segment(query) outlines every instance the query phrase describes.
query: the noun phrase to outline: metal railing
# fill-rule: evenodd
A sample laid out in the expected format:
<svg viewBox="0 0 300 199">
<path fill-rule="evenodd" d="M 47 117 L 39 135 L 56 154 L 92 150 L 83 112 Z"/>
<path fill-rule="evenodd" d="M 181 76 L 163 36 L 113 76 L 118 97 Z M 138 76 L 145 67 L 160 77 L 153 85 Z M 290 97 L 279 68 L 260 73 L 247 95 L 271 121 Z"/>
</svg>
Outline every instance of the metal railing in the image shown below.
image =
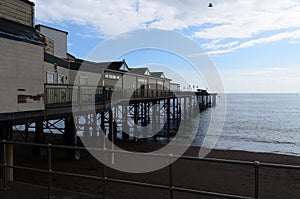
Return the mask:
<svg viewBox="0 0 300 199">
<path fill-rule="evenodd" d="M 192 189 L 183 187 L 175 186 L 173 182 L 173 164 L 169 164 L 168 168 L 169 180 L 169 185 L 165 185 L 128 180 L 113 178 L 107 176 L 107 167 L 104 163 L 103 177 L 90 175 L 71 173 L 58 171 L 54 171 L 52 167 L 52 151 L 55 147 L 56 149 L 77 150 L 89 150 L 89 148 L 81 147 L 63 146 L 59 145 L 26 143 L 19 142 L 7 141 L 4 140 L 0 142 L 3 146 L 3 162 L 0 166 L 3 170 L 3 188 L 5 191 L 8 187 L 7 180 L 7 169 L 17 169 L 48 174 L 48 199 L 54 198 L 52 191 L 53 187 L 52 182 L 52 176 L 57 175 L 82 178 L 102 181 L 103 185 L 102 196 L 104 199 L 107 197 L 106 188 L 106 183 L 109 182 L 153 188 L 165 190 L 169 190 L 169 198 L 172 199 L 174 198 L 175 192 L 180 192 L 187 193 L 198 194 L 217 197 L 239 199 L 258 199 L 260 195 L 259 188 L 259 171 L 261 167 L 277 168 L 282 169 L 300 170 L 300 166 L 296 165 L 291 165 L 268 163 L 262 163 L 258 161 L 251 162 L 251 161 L 232 160 L 211 158 L 202 158 L 186 156 L 178 156 L 170 154 L 169 155 L 149 153 L 141 154 L 130 152 L 121 151 L 104 149 L 90 149 L 104 152 L 104 157 L 107 157 L 107 154 L 117 153 L 122 154 L 153 156 L 167 158 L 171 163 L 174 158 L 178 159 L 219 163 L 251 166 L 254 171 L 254 191 L 253 196 L 245 196 L 222 193 L 202 190 L 196 189 Z M 9 165 L 7 162 L 7 152 L 6 150 L 8 145 L 14 145 L 14 144 L 31 146 L 36 147 L 42 147 L 47 148 L 48 160 L 48 169 L 40 169 L 28 167 L 19 166 L 15 165 Z"/>
<path fill-rule="evenodd" d="M 114 89 L 106 87 L 102 87 L 75 85 L 49 84 L 45 84 L 44 88 L 45 94 L 45 106 L 48 107 L 64 106 L 77 105 L 83 105 L 95 103 L 103 103 L 111 101 L 112 97 L 115 99 L 121 99 L 132 100 L 143 99 L 166 98 L 179 97 L 190 96 L 194 96 L 202 93 L 190 91 L 177 91 L 165 90 L 143 89 L 122 89 L 116 88 Z"/>
</svg>

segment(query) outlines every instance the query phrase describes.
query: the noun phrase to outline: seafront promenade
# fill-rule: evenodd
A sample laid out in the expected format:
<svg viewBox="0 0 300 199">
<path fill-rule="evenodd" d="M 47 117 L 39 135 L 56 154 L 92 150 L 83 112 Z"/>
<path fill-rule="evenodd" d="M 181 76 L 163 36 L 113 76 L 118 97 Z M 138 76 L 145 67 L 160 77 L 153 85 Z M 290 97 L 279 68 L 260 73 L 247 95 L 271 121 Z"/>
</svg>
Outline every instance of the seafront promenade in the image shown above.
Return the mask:
<svg viewBox="0 0 300 199">
<path fill-rule="evenodd" d="M 14 163 L 15 167 L 15 175 L 16 181 L 44 186 L 43 196 L 48 197 L 63 194 L 71 198 L 81 195 L 73 192 L 87 193 L 88 197 L 117 198 L 181 198 L 284 198 L 297 198 L 300 190 L 299 187 L 300 161 L 299 157 L 261 153 L 256 153 L 237 151 L 228 151 L 214 150 L 209 154 L 207 158 L 200 159 L 196 158 L 199 148 L 195 147 L 191 147 L 182 157 L 170 166 L 157 171 L 143 174 L 132 174 L 116 171 L 105 166 L 89 155 L 85 148 L 76 148 L 82 150 L 80 160 L 66 160 L 64 155 L 66 152 L 64 146 L 51 146 L 51 173 L 49 173 L 49 155 L 39 156 L 23 156 L 32 150 L 31 144 L 15 143 L 16 146 L 19 145 L 15 150 L 18 155 Z M 125 144 L 128 150 L 142 151 L 153 150 L 162 147 L 161 144 L 155 143 L 148 144 L 144 143 L 129 142 Z M 32 186 L 32 193 L 36 192 L 41 193 L 41 187 Z M 18 183 L 10 187 L 19 188 Z M 2 190 L 0 194 L 9 194 Z M 165 156 L 167 161 L 170 156 Z M 58 190 L 64 190 L 65 192 L 61 192 Z M 11 167 L 7 166 L 8 171 Z M 108 149 L 107 153 L 111 153 Z M 87 195 L 83 195 L 84 199 Z"/>
</svg>

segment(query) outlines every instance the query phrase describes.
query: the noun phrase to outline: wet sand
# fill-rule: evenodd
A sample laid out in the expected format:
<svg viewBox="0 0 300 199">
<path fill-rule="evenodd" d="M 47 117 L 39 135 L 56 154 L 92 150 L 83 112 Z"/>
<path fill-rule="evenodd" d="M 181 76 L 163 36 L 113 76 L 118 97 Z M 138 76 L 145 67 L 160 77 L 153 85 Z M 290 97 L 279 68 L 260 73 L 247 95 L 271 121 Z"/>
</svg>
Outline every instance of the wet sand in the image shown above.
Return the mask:
<svg viewBox="0 0 300 199">
<path fill-rule="evenodd" d="M 187 160 L 177 160 L 173 165 L 173 182 L 174 186 L 223 193 L 254 197 L 254 167 L 245 165 L 235 165 L 229 164 Z M 259 173 L 260 173 L 259 180 L 260 198 L 280 199 L 285 198 L 299 198 L 300 194 L 300 170 L 265 168 L 261 167 Z M 101 176 L 103 175 L 103 165 L 86 152 L 81 152 L 81 156 L 79 160 L 67 160 L 65 151 L 56 149 L 53 153 L 53 170 L 82 174 Z M 160 198 L 165 199 L 170 198 L 168 190 L 162 190 L 151 188 L 107 182 L 105 192 L 108 199 L 145 199 Z M 296 165 L 300 165 L 300 157 L 263 153 L 255 153 L 239 151 L 212 150 L 207 157 L 226 159 L 254 161 L 257 160 L 263 162 L 278 163 Z M 86 193 L 99 196 L 102 196 L 103 190 L 103 182 L 101 181 L 72 177 L 53 175 L 53 185 L 58 188 L 73 191 Z M 169 185 L 169 171 L 167 167 L 158 171 L 141 174 L 133 174 L 121 172 L 111 169 L 106 170 L 108 177 L 156 184 Z M 15 147 L 15 164 L 21 166 L 27 166 L 47 169 L 47 156 L 32 156 L 32 147 Z M 15 170 L 15 180 L 18 181 L 41 185 L 47 185 L 48 179 L 46 174 L 40 174 L 19 170 Z M 144 142 L 123 142 L 124 148 L 137 151 L 151 151 L 161 147 L 161 144 L 156 144 Z M 217 198 L 203 195 L 190 194 L 175 192 L 174 198 L 190 199 L 213 198 Z M 185 155 L 193 156 L 197 156 L 199 148 L 191 146 Z"/>
</svg>

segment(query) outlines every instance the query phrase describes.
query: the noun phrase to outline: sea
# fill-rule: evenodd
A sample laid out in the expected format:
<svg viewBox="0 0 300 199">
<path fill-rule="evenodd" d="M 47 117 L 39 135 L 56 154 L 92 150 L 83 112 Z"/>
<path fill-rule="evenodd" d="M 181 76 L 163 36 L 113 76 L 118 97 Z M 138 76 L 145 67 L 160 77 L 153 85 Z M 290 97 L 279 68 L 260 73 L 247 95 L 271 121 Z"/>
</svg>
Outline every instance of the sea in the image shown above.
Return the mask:
<svg viewBox="0 0 300 199">
<path fill-rule="evenodd" d="M 300 94 L 272 94 L 252 93 L 250 94 L 226 94 L 226 100 L 225 104 L 226 110 L 224 125 L 213 147 L 214 149 L 231 150 L 238 150 L 256 152 L 262 152 L 300 156 Z M 218 111 L 218 103 L 217 106 L 206 110 L 201 113 L 201 119 L 198 132 L 192 146 L 202 146 L 207 132 L 208 123 L 215 119 L 211 116 L 213 111 Z"/>
</svg>

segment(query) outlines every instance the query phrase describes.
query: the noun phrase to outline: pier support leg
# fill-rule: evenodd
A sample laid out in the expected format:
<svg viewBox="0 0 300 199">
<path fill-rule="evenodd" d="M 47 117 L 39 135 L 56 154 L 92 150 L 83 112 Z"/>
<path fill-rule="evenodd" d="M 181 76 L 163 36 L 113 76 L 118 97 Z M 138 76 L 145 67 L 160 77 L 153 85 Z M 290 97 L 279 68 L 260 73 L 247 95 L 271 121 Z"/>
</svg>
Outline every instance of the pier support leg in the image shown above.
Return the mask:
<svg viewBox="0 0 300 199">
<path fill-rule="evenodd" d="M 25 125 L 25 141 L 28 142 L 29 132 L 29 125 L 27 122 Z"/>
<path fill-rule="evenodd" d="M 111 142 L 113 138 L 113 114 L 112 110 L 109 110 L 109 127 L 108 138 Z"/>
<path fill-rule="evenodd" d="M 169 134 L 170 128 L 170 118 L 171 114 L 170 107 L 171 109 L 170 104 L 170 99 L 167 99 L 167 131 Z"/>
<path fill-rule="evenodd" d="M 100 141 L 100 145 L 99 143 L 100 148 L 102 145 L 102 148 L 105 148 L 106 130 L 105 127 L 105 112 L 101 112 L 100 115 L 101 113 L 101 120 L 100 127 L 102 131 L 103 132 L 99 132 L 99 136 L 101 140 Z"/>
<path fill-rule="evenodd" d="M 89 115 L 87 114 L 85 117 L 84 129 L 83 133 L 83 137 L 87 139 L 90 139 L 90 127 L 89 129 L 90 125 Z"/>
<path fill-rule="evenodd" d="M 130 134 L 127 120 L 128 111 L 127 113 L 127 105 L 123 105 L 125 106 L 122 106 L 122 139 L 127 140 L 129 139 L 129 132 Z"/>
<path fill-rule="evenodd" d="M 39 121 L 35 123 L 35 134 L 34 143 L 36 143 L 41 144 L 45 142 L 45 138 L 43 128 L 43 121 Z M 41 152 L 41 148 L 39 147 L 33 147 L 33 155 L 38 155 L 36 156 L 42 155 Z"/>
<path fill-rule="evenodd" d="M 66 118 L 65 119 L 65 127 L 64 140 L 66 144 L 66 145 L 71 146 L 77 146 L 76 125 L 75 127 L 74 117 L 68 117 Z M 79 158 L 79 154 L 76 153 L 80 153 L 72 149 L 68 149 L 67 152 L 67 158 L 70 159 L 77 159 Z"/>
<path fill-rule="evenodd" d="M 137 140 L 138 134 L 137 130 L 138 122 L 139 109 L 139 105 L 140 104 L 136 103 L 134 105 L 134 135 L 136 142 Z"/>
<path fill-rule="evenodd" d="M 152 136 L 154 139 L 155 141 L 157 138 L 158 128 L 157 123 L 158 125 L 157 120 L 157 112 L 158 108 L 156 107 L 158 107 L 157 102 L 153 102 L 152 111 Z"/>
</svg>

